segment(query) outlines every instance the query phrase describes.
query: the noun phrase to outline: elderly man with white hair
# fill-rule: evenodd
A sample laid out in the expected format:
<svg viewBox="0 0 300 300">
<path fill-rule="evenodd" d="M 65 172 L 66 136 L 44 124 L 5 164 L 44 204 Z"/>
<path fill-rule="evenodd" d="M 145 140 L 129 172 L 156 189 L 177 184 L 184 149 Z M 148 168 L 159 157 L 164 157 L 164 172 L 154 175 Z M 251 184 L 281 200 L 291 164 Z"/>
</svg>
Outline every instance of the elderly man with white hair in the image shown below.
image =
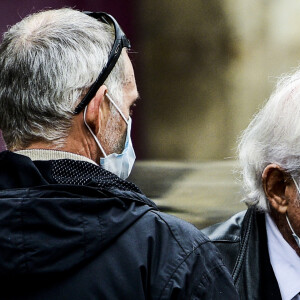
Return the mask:
<svg viewBox="0 0 300 300">
<path fill-rule="evenodd" d="M 132 110 L 138 97 L 133 68 L 127 51 L 130 47 L 129 41 L 115 19 L 106 13 L 84 13 L 70 9 L 60 9 L 41 12 L 27 17 L 9 29 L 0 46 L 0 127 L 9 150 L 0 153 L 0 276 L 1 284 L 0 299 L 54 300 L 127 299 L 237 299 L 237 295 L 229 273 L 221 259 L 218 250 L 202 233 L 189 223 L 160 212 L 154 203 L 144 195 L 136 185 L 125 180 L 131 171 L 135 157 L 130 135 Z"/>
<path fill-rule="evenodd" d="M 236 286 L 242 299 L 275 299 L 292 300 L 300 299 L 300 205 L 300 192 L 299 188 L 300 178 L 300 71 L 285 77 L 278 82 L 277 88 L 263 108 L 256 114 L 249 126 L 242 135 L 239 146 L 239 158 L 241 166 L 243 181 L 244 200 L 249 210 L 237 214 L 223 224 L 217 224 L 203 230 L 217 246 L 223 255 L 226 264 L 231 271 Z"/>
</svg>

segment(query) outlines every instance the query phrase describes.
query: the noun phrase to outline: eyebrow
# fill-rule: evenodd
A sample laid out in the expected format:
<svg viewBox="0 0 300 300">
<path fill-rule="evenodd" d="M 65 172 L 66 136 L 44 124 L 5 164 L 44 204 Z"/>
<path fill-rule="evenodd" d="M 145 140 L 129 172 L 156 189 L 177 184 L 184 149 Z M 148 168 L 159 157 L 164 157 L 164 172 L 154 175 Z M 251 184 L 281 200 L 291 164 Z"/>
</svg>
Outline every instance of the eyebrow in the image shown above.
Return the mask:
<svg viewBox="0 0 300 300">
<path fill-rule="evenodd" d="M 133 104 L 137 102 L 137 101 L 141 99 L 139 92 L 137 92 L 137 95 L 133 102 Z"/>
<path fill-rule="evenodd" d="M 124 79 L 123 84 L 124 85 L 128 85 L 132 83 L 133 82 L 132 77 L 133 79 L 133 75 L 131 76 L 129 76 Z"/>
</svg>

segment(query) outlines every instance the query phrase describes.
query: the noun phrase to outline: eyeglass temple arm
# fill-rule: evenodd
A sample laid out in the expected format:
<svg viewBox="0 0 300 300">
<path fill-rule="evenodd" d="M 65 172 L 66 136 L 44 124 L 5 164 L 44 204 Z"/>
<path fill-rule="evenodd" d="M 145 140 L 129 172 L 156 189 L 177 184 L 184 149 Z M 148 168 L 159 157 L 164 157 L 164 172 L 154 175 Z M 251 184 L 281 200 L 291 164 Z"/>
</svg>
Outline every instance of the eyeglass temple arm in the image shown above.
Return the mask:
<svg viewBox="0 0 300 300">
<path fill-rule="evenodd" d="M 97 91 L 100 87 L 104 83 L 111 71 L 115 65 L 120 55 L 123 48 L 125 47 L 130 48 L 131 46 L 129 40 L 123 35 L 119 33 L 120 29 L 115 25 L 116 21 L 111 15 L 104 13 L 99 13 L 100 17 L 106 21 L 104 23 L 108 23 L 104 16 L 108 16 L 112 20 L 114 24 L 115 34 L 115 41 L 112 49 L 109 55 L 107 62 L 105 66 L 102 70 L 95 82 L 92 85 L 82 100 L 74 110 L 74 114 L 79 114 L 83 109 L 91 100 L 95 95 Z M 89 12 L 83 12 L 92 17 L 97 18 L 97 13 Z M 121 38 L 117 38 L 120 36 L 126 38 L 126 42 Z"/>
</svg>

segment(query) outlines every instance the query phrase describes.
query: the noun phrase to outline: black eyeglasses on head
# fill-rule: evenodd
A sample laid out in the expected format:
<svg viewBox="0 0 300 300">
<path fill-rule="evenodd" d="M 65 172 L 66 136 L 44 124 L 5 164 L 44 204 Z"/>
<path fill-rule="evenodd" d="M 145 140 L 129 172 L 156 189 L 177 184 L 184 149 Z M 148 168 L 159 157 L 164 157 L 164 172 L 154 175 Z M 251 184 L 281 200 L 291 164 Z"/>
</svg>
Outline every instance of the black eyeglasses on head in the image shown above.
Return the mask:
<svg viewBox="0 0 300 300">
<path fill-rule="evenodd" d="M 92 99 L 100 87 L 103 84 L 114 67 L 120 56 L 123 48 L 125 47 L 129 49 L 131 48 L 130 42 L 115 19 L 110 15 L 106 13 L 102 12 L 83 12 L 87 15 L 107 24 L 114 26 L 115 34 L 115 39 L 111 50 L 109 54 L 107 63 L 101 71 L 97 79 L 92 85 L 84 97 L 74 110 L 74 114 L 79 114 Z"/>
</svg>

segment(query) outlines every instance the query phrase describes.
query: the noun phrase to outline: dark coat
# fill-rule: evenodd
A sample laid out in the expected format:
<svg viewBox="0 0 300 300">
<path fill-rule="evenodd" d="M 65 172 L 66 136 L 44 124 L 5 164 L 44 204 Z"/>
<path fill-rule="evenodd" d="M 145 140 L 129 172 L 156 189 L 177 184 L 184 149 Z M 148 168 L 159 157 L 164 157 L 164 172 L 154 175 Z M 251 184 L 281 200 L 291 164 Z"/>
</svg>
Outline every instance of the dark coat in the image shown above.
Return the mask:
<svg viewBox="0 0 300 300">
<path fill-rule="evenodd" d="M 192 225 L 169 215 L 159 212 L 155 204 L 138 191 L 138 188 L 99 167 L 87 162 L 69 160 L 39 161 L 33 162 L 24 156 L 5 151 L 0 153 L 0 299 L 73 300 L 106 299 L 238 299 L 230 275 L 220 259 L 220 254 L 210 241 Z"/>
<path fill-rule="evenodd" d="M 202 230 L 213 242 L 218 248 L 222 254 L 225 265 L 229 268 L 240 296 L 241 300 L 280 300 L 281 296 L 277 281 L 271 265 L 268 251 L 267 238 L 265 222 L 265 213 L 257 211 L 256 207 L 252 207 L 245 211 L 241 212 L 235 215 L 227 221 L 223 223 L 217 224 Z"/>
</svg>

